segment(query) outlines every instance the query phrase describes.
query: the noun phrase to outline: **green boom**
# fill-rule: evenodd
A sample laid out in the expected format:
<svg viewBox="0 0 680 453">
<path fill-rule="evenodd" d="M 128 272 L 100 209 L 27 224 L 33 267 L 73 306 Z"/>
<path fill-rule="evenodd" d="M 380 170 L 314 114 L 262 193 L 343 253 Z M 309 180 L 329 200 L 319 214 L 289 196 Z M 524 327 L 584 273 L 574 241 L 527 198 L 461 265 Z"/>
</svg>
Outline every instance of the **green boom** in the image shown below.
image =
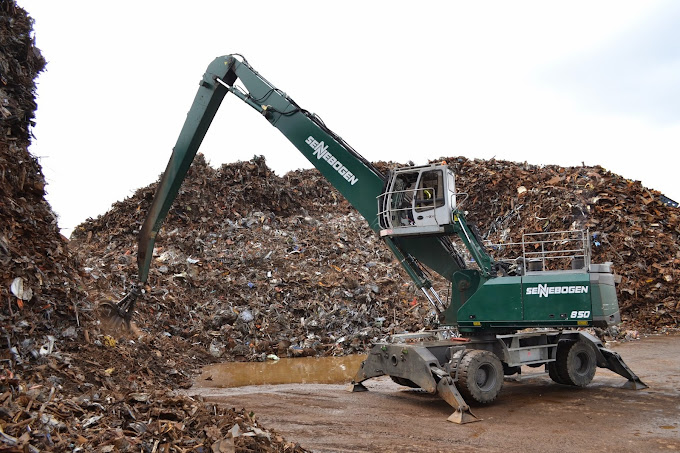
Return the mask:
<svg viewBox="0 0 680 453">
<path fill-rule="evenodd" d="M 385 176 L 354 150 L 347 143 L 325 126 L 319 118 L 298 106 L 294 101 L 263 78 L 245 61 L 230 55 L 217 58 L 210 64 L 200 83 L 198 91 L 186 119 L 139 236 L 138 253 L 139 279 L 143 284 L 147 279 L 156 237 L 208 129 L 225 95 L 230 92 L 261 114 L 289 140 L 356 209 L 366 219 L 373 230 L 378 231 L 377 198 L 381 193 L 385 182 Z M 414 237 L 410 238 L 385 238 L 386 243 L 418 287 L 430 287 L 431 284 L 417 263 L 421 262 L 450 281 L 461 266 L 451 259 L 450 253 L 440 239 L 435 237 Z M 234 85 L 237 79 L 245 90 Z"/>
</svg>

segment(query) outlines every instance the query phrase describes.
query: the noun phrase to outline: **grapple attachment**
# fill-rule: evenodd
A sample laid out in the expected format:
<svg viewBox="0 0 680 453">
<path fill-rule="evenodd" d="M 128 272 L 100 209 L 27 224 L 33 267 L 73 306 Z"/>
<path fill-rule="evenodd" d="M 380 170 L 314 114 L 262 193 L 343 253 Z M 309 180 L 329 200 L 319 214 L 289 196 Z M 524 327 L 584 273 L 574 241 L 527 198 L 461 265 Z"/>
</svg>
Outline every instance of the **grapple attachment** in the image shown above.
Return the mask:
<svg viewBox="0 0 680 453">
<path fill-rule="evenodd" d="M 130 290 L 121 300 L 116 303 L 108 302 L 102 302 L 101 304 L 108 312 L 106 315 L 110 322 L 115 326 L 125 323 L 126 327 L 130 328 L 130 323 L 134 312 L 136 301 L 141 294 L 141 289 L 137 284 L 133 284 L 130 289 Z"/>
</svg>

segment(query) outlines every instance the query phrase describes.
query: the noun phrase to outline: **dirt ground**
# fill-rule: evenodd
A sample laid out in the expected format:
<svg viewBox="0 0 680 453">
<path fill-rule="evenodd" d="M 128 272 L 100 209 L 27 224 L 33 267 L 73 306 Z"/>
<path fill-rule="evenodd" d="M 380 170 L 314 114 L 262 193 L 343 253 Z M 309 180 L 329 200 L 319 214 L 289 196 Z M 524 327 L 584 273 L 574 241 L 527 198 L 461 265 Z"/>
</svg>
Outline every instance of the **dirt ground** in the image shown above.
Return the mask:
<svg viewBox="0 0 680 453">
<path fill-rule="evenodd" d="M 506 380 L 500 396 L 492 405 L 473 408 L 473 412 L 484 421 L 458 426 L 445 420 L 452 411 L 445 402 L 424 392 L 401 387 L 385 377 L 368 381 L 369 393 L 348 393 L 345 385 L 286 385 L 254 386 L 226 389 L 209 388 L 210 381 L 198 380 L 190 392 L 213 402 L 254 411 L 258 420 L 308 449 L 318 452 L 463 452 L 474 451 L 497 452 L 518 451 L 529 452 L 570 451 L 627 452 L 680 450 L 680 336 L 655 335 L 636 341 L 611 345 L 650 388 L 636 391 L 617 388 L 626 381 L 608 370 L 598 369 L 593 381 L 585 390 L 555 384 L 545 375 L 524 378 L 521 382 Z M 535 369 L 523 370 L 525 376 Z"/>
</svg>

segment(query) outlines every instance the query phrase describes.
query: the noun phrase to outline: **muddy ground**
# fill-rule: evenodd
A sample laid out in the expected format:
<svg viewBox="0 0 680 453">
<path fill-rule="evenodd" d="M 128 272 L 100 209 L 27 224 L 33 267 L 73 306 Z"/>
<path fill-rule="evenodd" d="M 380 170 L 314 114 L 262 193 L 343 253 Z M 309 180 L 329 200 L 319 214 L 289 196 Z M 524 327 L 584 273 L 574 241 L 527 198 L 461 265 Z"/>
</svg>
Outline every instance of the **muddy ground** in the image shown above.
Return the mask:
<svg viewBox="0 0 680 453">
<path fill-rule="evenodd" d="M 473 451 L 496 452 L 520 451 L 524 452 L 569 451 L 627 452 L 680 450 L 680 336 L 654 335 L 635 341 L 611 345 L 650 388 L 636 391 L 617 388 L 626 381 L 608 370 L 598 369 L 594 380 L 587 388 L 581 389 L 554 384 L 545 374 L 520 381 L 506 380 L 500 396 L 492 405 L 473 408 L 474 413 L 484 421 L 457 426 L 445 420 L 452 410 L 444 401 L 423 392 L 402 387 L 385 378 L 368 381 L 369 393 L 348 393 L 345 385 L 300 385 L 254 386 L 226 389 L 209 388 L 210 381 L 198 380 L 190 392 L 227 406 L 246 407 L 255 412 L 259 420 L 289 438 L 294 438 L 304 447 L 317 452 L 464 452 Z M 526 368 L 524 375 L 536 371 Z"/>
</svg>

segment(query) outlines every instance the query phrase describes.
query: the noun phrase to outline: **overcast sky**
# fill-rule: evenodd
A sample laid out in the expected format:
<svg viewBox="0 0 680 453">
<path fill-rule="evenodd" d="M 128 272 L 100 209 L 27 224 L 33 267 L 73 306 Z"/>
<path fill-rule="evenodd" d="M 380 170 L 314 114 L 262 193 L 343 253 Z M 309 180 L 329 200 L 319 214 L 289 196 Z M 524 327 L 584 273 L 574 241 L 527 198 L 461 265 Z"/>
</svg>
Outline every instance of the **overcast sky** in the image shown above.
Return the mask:
<svg viewBox="0 0 680 453">
<path fill-rule="evenodd" d="M 113 203 L 154 182 L 164 170 L 203 73 L 214 57 L 241 52 L 255 69 L 304 108 L 320 115 L 327 125 L 369 160 L 423 163 L 444 156 L 525 161 L 532 164 L 599 165 L 680 201 L 680 178 L 676 173 L 680 128 L 680 2 L 669 1 L 421 1 L 274 1 L 119 1 L 115 2 L 16 0 L 35 20 L 36 43 L 49 63 L 38 81 L 38 109 L 31 152 L 39 157 L 48 183 L 48 198 L 66 235 L 83 220 L 105 213 Z M 200 150 L 216 166 L 262 154 L 279 176 L 292 169 L 312 167 L 294 147 L 256 112 L 228 94 Z"/>
</svg>

